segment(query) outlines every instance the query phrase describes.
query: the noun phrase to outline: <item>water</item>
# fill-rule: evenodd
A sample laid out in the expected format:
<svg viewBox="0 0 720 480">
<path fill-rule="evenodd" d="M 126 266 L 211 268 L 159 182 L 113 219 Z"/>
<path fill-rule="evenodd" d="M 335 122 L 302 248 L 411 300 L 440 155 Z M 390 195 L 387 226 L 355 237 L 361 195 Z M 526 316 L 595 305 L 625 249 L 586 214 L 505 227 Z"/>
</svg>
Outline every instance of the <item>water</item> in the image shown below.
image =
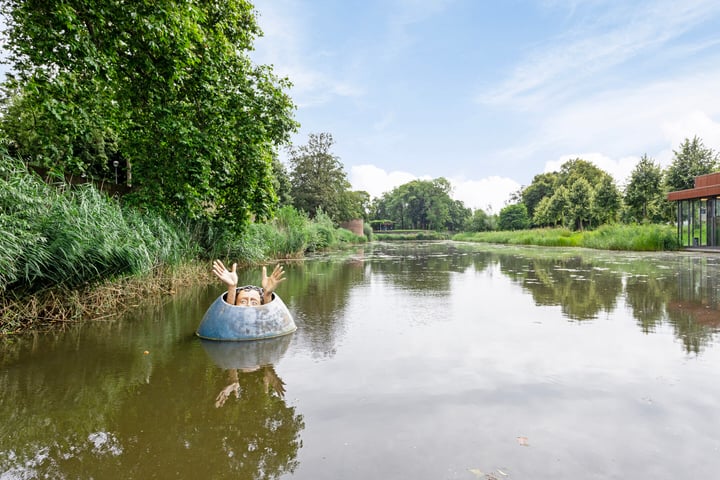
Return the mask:
<svg viewBox="0 0 720 480">
<path fill-rule="evenodd" d="M 0 479 L 77 478 L 520 479 L 716 478 L 720 470 L 720 384 L 717 380 L 720 279 L 720 257 L 706 254 L 642 254 L 530 248 L 502 248 L 445 242 L 381 244 L 286 265 L 288 280 L 277 290 L 295 317 L 299 328 L 292 336 L 259 345 L 205 343 L 192 335 L 207 307 L 224 290 L 218 284 L 179 293 L 170 301 L 144 307 L 127 319 L 83 324 L 54 335 L 24 337 L 3 343 L 0 372 Z M 258 283 L 259 271 L 242 272 L 240 283 Z"/>
</svg>

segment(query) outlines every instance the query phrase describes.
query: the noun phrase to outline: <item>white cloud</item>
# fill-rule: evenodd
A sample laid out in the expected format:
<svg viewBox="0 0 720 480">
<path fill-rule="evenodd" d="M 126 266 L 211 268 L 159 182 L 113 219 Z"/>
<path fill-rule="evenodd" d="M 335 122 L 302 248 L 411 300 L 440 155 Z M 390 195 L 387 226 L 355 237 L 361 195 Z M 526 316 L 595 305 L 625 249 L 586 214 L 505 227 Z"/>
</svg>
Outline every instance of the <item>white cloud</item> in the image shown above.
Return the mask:
<svg viewBox="0 0 720 480">
<path fill-rule="evenodd" d="M 663 123 L 661 127 L 664 135 L 671 143 L 673 150 L 677 150 L 681 144 L 686 139 L 691 139 L 695 136 L 701 139 L 706 147 L 710 147 L 717 151 L 720 149 L 720 122 L 714 120 L 704 112 L 699 110 L 694 110 L 680 116 L 675 117 L 672 121 L 667 121 Z"/>
<path fill-rule="evenodd" d="M 474 209 L 481 209 L 489 213 L 498 213 L 508 199 L 510 194 L 520 189 L 520 184 L 511 179 L 494 176 L 478 180 L 472 180 L 461 177 L 448 177 L 453 189 L 451 195 L 454 199 L 462 201 L 466 207 Z M 398 186 L 417 179 L 429 180 L 433 177 L 427 175 L 420 177 L 407 172 L 398 171 L 388 172 L 374 165 L 359 165 L 351 167 L 349 177 L 353 190 L 363 190 L 368 192 L 371 196 L 376 198 Z"/>
<path fill-rule="evenodd" d="M 589 84 L 596 85 L 599 79 L 612 68 L 638 58 L 651 57 L 671 40 L 676 39 L 703 22 L 720 7 L 715 1 L 703 0 L 680 2 L 669 0 L 628 4 L 621 1 L 616 8 L 605 8 L 601 13 L 595 10 L 591 12 L 592 22 L 580 22 L 576 28 L 531 51 L 518 65 L 510 76 L 498 86 L 478 94 L 476 98 L 479 103 L 494 104 L 507 104 L 528 108 L 540 107 L 572 97 L 587 89 Z M 712 43 L 703 42 L 705 48 L 711 47 Z"/>
<path fill-rule="evenodd" d="M 505 205 L 511 194 L 519 189 L 521 185 L 512 179 L 495 176 L 493 176 L 479 180 L 470 180 L 462 178 L 448 178 L 453 186 L 453 198 L 462 201 L 466 207 L 474 209 L 481 209 L 488 213 L 492 213 L 497 214 Z"/>
<path fill-rule="evenodd" d="M 565 103 L 538 120 L 538 129 L 521 145 L 503 152 L 513 158 L 530 159 L 541 157 L 549 152 L 567 152 L 560 155 L 551 154 L 556 160 L 547 163 L 546 170 L 553 170 L 568 159 L 579 157 L 596 163 L 600 167 L 612 174 L 620 186 L 641 156 L 645 153 L 664 167 L 670 164 L 673 154 L 685 138 L 691 138 L 696 135 L 703 140 L 706 147 L 720 150 L 720 97 L 715 92 L 720 81 L 720 69 L 714 68 L 699 74 L 681 76 L 663 81 L 602 92 L 579 101 Z"/>
<path fill-rule="evenodd" d="M 371 197 L 378 197 L 398 186 L 419 178 L 415 175 L 407 172 L 398 171 L 388 172 L 380 168 L 373 165 L 366 164 L 351 167 L 349 177 L 353 190 L 360 190 L 367 191 Z M 426 177 L 422 179 L 430 179 L 430 177 Z"/>
</svg>

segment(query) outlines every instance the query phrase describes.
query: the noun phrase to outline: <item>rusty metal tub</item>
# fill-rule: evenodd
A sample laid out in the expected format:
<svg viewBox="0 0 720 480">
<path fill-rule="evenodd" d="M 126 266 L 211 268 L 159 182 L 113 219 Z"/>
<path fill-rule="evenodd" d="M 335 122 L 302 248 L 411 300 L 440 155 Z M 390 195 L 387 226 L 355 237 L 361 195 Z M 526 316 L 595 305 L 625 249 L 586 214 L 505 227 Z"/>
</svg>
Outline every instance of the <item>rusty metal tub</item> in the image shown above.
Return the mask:
<svg viewBox="0 0 720 480">
<path fill-rule="evenodd" d="M 257 306 L 237 306 L 228 304 L 225 300 L 226 293 L 222 293 L 211 305 L 206 312 L 196 332 L 197 336 L 203 339 L 221 341 L 246 341 L 279 337 L 294 332 L 297 328 L 293 318 L 288 309 L 280 297 L 273 293 L 273 299 L 270 303 Z"/>
</svg>

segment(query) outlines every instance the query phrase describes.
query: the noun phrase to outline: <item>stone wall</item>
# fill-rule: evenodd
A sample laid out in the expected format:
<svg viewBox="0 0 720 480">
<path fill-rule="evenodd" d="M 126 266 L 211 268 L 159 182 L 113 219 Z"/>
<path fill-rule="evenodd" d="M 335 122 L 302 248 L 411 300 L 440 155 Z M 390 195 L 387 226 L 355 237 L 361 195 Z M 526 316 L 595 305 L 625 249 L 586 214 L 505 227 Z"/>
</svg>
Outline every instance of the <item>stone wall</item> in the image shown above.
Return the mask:
<svg viewBox="0 0 720 480">
<path fill-rule="evenodd" d="M 359 236 L 364 236 L 364 230 L 363 232 L 364 224 L 363 219 L 354 219 L 349 221 L 340 223 L 340 227 L 349 230 L 355 234 Z"/>
</svg>

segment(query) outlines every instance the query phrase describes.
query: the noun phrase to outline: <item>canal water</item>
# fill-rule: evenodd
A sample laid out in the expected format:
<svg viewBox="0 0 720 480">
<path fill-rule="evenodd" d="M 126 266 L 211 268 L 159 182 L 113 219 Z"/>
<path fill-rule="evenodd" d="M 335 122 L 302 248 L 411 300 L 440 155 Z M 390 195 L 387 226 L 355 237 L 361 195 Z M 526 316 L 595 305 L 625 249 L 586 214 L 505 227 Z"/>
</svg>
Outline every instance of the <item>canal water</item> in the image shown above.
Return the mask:
<svg viewBox="0 0 720 480">
<path fill-rule="evenodd" d="M 30 335 L 3 341 L 0 360 L 0 479 L 178 478 L 291 479 L 708 479 L 720 476 L 720 342 L 720 257 L 706 254 L 676 253 L 648 254 L 437 243 L 377 243 L 346 252 L 286 264 L 288 280 L 277 290 L 297 320 L 297 332 L 272 342 L 227 344 L 202 341 L 193 335 L 206 308 L 224 289 L 216 283 L 143 305 L 126 318 L 86 323 L 52 335 Z M 259 283 L 259 270 L 241 272 L 241 283 Z"/>
</svg>

